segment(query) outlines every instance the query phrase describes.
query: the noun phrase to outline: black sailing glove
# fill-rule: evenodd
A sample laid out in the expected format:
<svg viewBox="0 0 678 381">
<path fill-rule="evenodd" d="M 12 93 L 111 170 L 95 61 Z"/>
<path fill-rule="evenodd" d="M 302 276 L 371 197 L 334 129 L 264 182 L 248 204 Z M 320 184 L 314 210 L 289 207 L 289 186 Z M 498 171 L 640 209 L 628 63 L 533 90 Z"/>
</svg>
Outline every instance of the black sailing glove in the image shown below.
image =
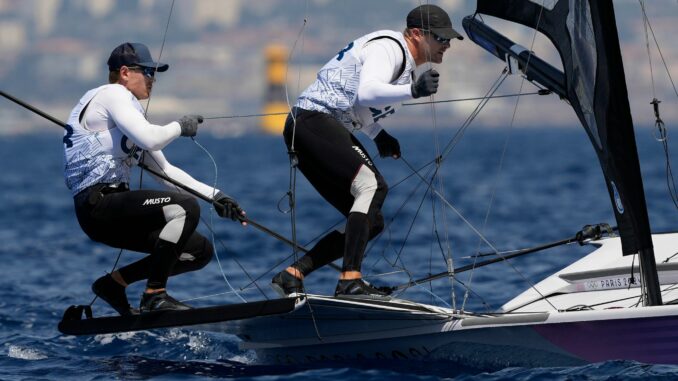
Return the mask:
<svg viewBox="0 0 678 381">
<path fill-rule="evenodd" d="M 381 157 L 386 157 L 390 156 L 397 160 L 401 155 L 400 146 L 398 140 L 390 135 L 384 130 L 381 130 L 373 140 L 377 146 L 379 153 Z"/>
<path fill-rule="evenodd" d="M 199 115 L 184 115 L 178 122 L 181 127 L 181 136 L 185 136 L 190 137 L 197 135 L 198 124 L 203 123 L 203 117 Z"/>
<path fill-rule="evenodd" d="M 431 95 L 436 93 L 438 88 L 439 77 L 439 73 L 433 69 L 429 69 L 421 74 L 418 78 L 416 82 L 412 84 L 411 89 L 412 94 L 413 98 L 417 98 Z"/>
<path fill-rule="evenodd" d="M 214 207 L 220 217 L 228 218 L 234 221 L 244 221 L 244 212 L 239 206 L 236 201 L 222 192 L 218 192 L 214 197 Z"/>
</svg>

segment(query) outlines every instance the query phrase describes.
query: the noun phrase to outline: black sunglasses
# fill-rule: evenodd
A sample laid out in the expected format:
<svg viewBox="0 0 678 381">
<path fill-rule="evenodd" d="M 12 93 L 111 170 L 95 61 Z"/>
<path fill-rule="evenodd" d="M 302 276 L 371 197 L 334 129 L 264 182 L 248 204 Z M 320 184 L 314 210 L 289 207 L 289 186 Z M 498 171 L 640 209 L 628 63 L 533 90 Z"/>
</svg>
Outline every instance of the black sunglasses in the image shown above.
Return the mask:
<svg viewBox="0 0 678 381">
<path fill-rule="evenodd" d="M 451 40 L 452 39 L 447 39 L 439 36 L 430 30 L 426 29 L 421 29 L 424 31 L 429 33 L 438 43 L 443 44 L 449 43 Z"/>
<path fill-rule="evenodd" d="M 128 66 L 128 69 L 138 71 L 142 71 L 145 77 L 154 78 L 155 72 L 156 72 L 155 68 L 148 67 L 134 66 Z"/>
</svg>

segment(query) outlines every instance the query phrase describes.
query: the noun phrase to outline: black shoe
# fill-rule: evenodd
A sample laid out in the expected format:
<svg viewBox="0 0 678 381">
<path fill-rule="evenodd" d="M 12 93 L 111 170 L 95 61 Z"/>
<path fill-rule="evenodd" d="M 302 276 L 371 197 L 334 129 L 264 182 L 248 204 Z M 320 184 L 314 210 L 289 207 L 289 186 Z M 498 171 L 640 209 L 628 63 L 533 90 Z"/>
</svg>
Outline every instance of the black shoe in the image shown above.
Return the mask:
<svg viewBox="0 0 678 381">
<path fill-rule="evenodd" d="M 292 294 L 304 293 L 303 285 L 302 281 L 291 274 L 285 270 L 274 276 L 272 279 L 271 287 L 282 297 L 290 296 Z"/>
<path fill-rule="evenodd" d="M 151 311 L 174 310 L 189 310 L 191 307 L 175 299 L 164 291 L 160 292 L 154 293 L 143 293 L 141 299 L 140 306 L 140 310 L 142 313 Z"/>
<path fill-rule="evenodd" d="M 136 309 L 132 308 L 127 298 L 124 287 L 115 281 L 110 274 L 108 274 L 96 280 L 92 285 L 91 289 L 96 295 L 107 303 L 122 316 L 127 316 L 140 313 Z"/>
<path fill-rule="evenodd" d="M 385 292 L 374 287 L 360 278 L 359 279 L 345 280 L 339 280 L 335 292 L 335 296 L 340 297 L 363 298 L 386 300 L 390 300 L 389 293 Z"/>
</svg>

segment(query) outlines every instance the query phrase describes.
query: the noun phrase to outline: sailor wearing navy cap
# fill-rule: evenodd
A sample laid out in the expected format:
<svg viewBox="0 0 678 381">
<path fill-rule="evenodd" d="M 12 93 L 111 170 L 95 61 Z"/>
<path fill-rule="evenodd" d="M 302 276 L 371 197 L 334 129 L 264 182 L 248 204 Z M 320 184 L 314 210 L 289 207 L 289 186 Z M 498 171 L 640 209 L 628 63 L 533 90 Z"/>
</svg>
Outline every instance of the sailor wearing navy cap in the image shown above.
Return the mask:
<svg viewBox="0 0 678 381">
<path fill-rule="evenodd" d="M 63 140 L 66 184 L 73 194 L 77 218 L 84 232 L 93 240 L 114 247 L 151 254 L 97 279 L 92 286 L 93 292 L 109 304 L 122 316 L 138 312 L 129 305 L 125 290 L 127 285 L 142 280 L 147 280 L 145 292 L 141 295 L 140 312 L 159 310 L 178 310 L 191 308 L 167 294 L 165 288 L 169 276 L 199 269 L 205 266 L 214 254 L 210 241 L 195 231 L 199 220 L 200 209 L 196 199 L 171 184 L 160 179 L 171 191 L 141 190 L 129 191 L 131 166 L 141 162 L 156 171 L 209 197 L 218 203 L 217 211 L 221 216 L 236 220 L 245 214 L 234 200 L 217 189 L 196 180 L 167 161 L 161 149 L 180 136 L 194 137 L 203 117 L 196 115 L 187 115 L 166 125 L 155 125 L 146 120 L 140 100 L 149 98 L 156 73 L 168 70 L 168 65 L 153 60 L 148 48 L 144 44 L 126 42 L 115 48 L 108 59 L 109 83 L 88 91 L 71 112 Z"/>
<path fill-rule="evenodd" d="M 427 62 L 440 63 L 452 40 L 463 38 L 453 27 L 449 17 L 443 9 L 434 5 L 422 5 L 412 10 L 406 17 L 407 26 L 403 32 L 380 30 L 358 38 L 344 47 L 321 68 L 315 81 L 299 97 L 286 122 L 284 136 L 289 151 L 294 150 L 300 170 L 319 193 L 348 219 L 343 231 L 335 230 L 326 235 L 303 257 L 272 278 L 272 286 L 282 294 L 287 295 L 303 292 L 302 279 L 313 271 L 339 258 L 343 258 L 342 270 L 335 291 L 335 296 L 379 298 L 386 297 L 385 293 L 362 280 L 361 265 L 367 242 L 383 230 L 384 220 L 381 211 L 387 192 L 387 184 L 365 149 L 352 132 L 360 130 L 375 142 L 381 157 L 399 158 L 401 154 L 399 142 L 382 128 L 382 123 L 393 115 L 401 102 L 434 94 L 438 88 L 439 75 L 433 68 L 426 71 L 414 79 L 415 68 Z"/>
</svg>

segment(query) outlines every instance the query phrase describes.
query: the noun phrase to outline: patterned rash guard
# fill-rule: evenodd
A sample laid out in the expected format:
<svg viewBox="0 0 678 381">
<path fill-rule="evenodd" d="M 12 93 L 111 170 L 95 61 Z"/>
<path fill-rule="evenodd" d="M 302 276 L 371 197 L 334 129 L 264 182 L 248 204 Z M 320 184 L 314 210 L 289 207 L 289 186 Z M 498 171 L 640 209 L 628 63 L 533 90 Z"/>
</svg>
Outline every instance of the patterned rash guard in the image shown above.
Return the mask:
<svg viewBox="0 0 678 381">
<path fill-rule="evenodd" d="M 129 183 L 131 167 L 137 164 L 142 150 L 147 151 L 144 162 L 148 166 L 165 174 L 172 179 L 188 186 L 209 197 L 219 191 L 200 182 L 168 162 L 160 150 L 181 135 L 181 128 L 178 122 L 172 122 L 163 126 L 151 124 L 145 119 L 142 106 L 133 94 L 123 86 L 118 84 L 108 84 L 88 91 L 71 112 L 63 140 L 64 146 L 64 173 L 66 185 L 74 195 L 93 185 L 101 183 Z M 174 191 L 183 192 L 164 180 L 157 179 Z"/>
<path fill-rule="evenodd" d="M 319 71 L 315 82 L 300 95 L 294 107 L 331 114 L 351 132 L 361 130 L 373 139 L 382 129 L 379 121 L 393 114 L 402 101 L 412 99 L 411 86 L 415 64 L 402 33 L 388 30 L 381 30 L 361 37 L 350 43 L 335 56 Z"/>
</svg>

